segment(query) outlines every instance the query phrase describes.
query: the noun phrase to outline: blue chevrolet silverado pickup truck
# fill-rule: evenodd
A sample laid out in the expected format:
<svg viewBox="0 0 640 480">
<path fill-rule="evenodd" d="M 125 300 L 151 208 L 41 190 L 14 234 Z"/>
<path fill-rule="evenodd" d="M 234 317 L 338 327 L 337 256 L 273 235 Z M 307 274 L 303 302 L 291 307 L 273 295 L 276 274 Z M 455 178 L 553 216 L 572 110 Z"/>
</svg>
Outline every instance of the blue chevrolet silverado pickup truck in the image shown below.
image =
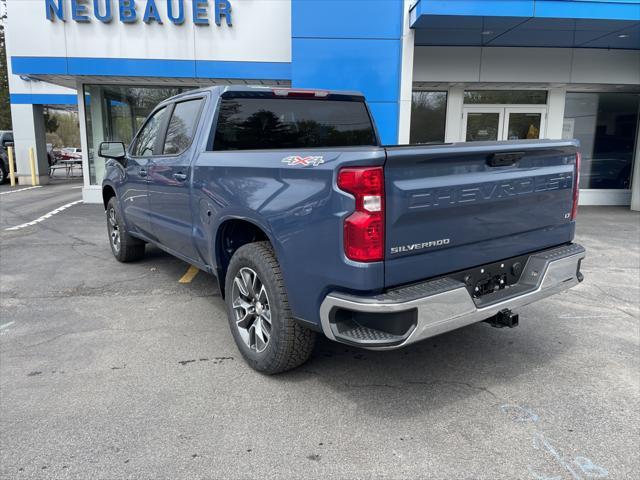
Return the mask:
<svg viewBox="0 0 640 480">
<path fill-rule="evenodd" d="M 273 374 L 298 366 L 309 358 L 318 332 L 337 342 L 372 349 L 394 349 L 482 320 L 497 326 L 516 326 L 519 317 L 512 310 L 571 287 L 583 280 L 579 269 L 586 250 L 573 242 L 578 193 L 579 155 L 576 142 L 546 140 L 398 146 L 382 146 L 364 97 L 356 92 L 312 91 L 280 88 L 227 86 L 195 90 L 166 100 L 156 107 L 128 147 L 118 142 L 104 142 L 98 154 L 108 160 L 103 192 L 110 246 L 115 257 L 124 263 L 142 258 L 148 242 L 217 277 L 226 305 L 232 334 L 244 358 L 255 370 Z"/>
</svg>

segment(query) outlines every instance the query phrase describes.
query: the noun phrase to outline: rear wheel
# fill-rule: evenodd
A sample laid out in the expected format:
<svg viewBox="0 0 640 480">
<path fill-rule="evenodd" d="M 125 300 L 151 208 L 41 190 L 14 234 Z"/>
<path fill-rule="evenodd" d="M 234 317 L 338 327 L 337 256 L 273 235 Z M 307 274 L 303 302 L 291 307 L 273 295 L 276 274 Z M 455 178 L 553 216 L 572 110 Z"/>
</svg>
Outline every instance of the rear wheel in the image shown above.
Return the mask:
<svg viewBox="0 0 640 480">
<path fill-rule="evenodd" d="M 269 242 L 257 242 L 242 246 L 234 253 L 227 272 L 225 286 L 229 322 L 234 339 L 241 353 L 249 365 L 256 370 L 268 374 L 274 374 L 294 368 L 305 362 L 311 354 L 315 343 L 316 334 L 295 321 L 289 307 L 287 295 L 279 265 Z"/>
<path fill-rule="evenodd" d="M 107 228 L 111 250 L 115 258 L 121 262 L 130 262 L 138 260 L 143 257 L 146 243 L 128 234 L 124 225 L 116 197 L 112 197 L 108 202 L 106 211 L 107 221 Z"/>
</svg>

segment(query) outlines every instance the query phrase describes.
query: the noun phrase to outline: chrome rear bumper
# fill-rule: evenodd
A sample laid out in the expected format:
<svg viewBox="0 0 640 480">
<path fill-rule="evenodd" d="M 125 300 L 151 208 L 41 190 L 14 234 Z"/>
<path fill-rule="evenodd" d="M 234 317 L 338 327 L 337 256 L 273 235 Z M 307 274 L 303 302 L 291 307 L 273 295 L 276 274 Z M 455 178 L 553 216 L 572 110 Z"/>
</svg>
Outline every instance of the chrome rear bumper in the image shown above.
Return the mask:
<svg viewBox="0 0 640 480">
<path fill-rule="evenodd" d="M 517 284 L 479 298 L 472 297 L 462 281 L 446 277 L 392 290 L 380 295 L 365 297 L 333 292 L 326 296 L 320 307 L 321 324 L 325 335 L 332 340 L 373 349 L 394 349 L 492 317 L 504 309 L 515 309 L 575 286 L 582 281 L 582 275 L 579 271 L 581 261 L 587 253 L 581 245 L 571 244 L 536 253 L 530 256 Z M 339 317 L 344 314 L 350 315 L 353 311 L 357 314 L 397 314 L 412 317 L 412 324 L 406 332 L 393 334 L 350 321 L 348 328 L 341 324 Z M 384 315 L 379 316 L 384 320 Z"/>
</svg>

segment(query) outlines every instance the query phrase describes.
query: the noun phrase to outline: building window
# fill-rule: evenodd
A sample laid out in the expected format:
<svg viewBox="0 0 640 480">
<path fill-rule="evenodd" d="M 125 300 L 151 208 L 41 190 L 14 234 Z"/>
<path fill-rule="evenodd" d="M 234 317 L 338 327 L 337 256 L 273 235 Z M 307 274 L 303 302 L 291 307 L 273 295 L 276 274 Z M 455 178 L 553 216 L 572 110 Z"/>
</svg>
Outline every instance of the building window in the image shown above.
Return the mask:
<svg viewBox="0 0 640 480">
<path fill-rule="evenodd" d="M 191 88 L 169 87 L 147 87 L 116 85 L 84 85 L 84 91 L 90 184 L 100 185 L 103 179 L 105 167 L 105 160 L 97 156 L 97 151 L 101 142 L 108 141 L 122 141 L 128 146 L 146 118 L 156 106 L 160 102 L 172 96 L 180 93 Z"/>
<path fill-rule="evenodd" d="M 506 104 L 545 105 L 547 102 L 547 91 L 539 90 L 470 90 L 464 92 L 464 104 Z"/>
<path fill-rule="evenodd" d="M 444 142 L 445 136 L 445 128 L 447 97 L 447 92 L 431 91 L 414 91 L 412 95 L 411 125 L 410 132 L 410 143 L 414 144 L 427 143 L 440 143 Z"/>
<path fill-rule="evenodd" d="M 591 189 L 629 189 L 637 135 L 640 94 L 628 93 L 586 93 L 568 92 L 566 96 L 565 113 L 563 128 L 563 138 L 568 139 L 575 138 L 580 140 L 582 156 L 580 187 Z"/>
</svg>

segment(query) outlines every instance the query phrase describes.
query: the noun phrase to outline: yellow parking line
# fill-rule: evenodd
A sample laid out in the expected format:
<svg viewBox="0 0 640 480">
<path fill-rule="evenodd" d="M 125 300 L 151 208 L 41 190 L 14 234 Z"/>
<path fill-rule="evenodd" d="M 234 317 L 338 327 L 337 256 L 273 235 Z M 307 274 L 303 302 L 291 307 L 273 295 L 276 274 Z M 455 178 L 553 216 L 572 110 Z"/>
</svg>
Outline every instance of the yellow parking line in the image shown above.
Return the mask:
<svg viewBox="0 0 640 480">
<path fill-rule="evenodd" d="M 184 284 L 191 283 L 200 270 L 194 266 L 190 266 L 186 273 L 179 279 L 179 283 Z"/>
</svg>

